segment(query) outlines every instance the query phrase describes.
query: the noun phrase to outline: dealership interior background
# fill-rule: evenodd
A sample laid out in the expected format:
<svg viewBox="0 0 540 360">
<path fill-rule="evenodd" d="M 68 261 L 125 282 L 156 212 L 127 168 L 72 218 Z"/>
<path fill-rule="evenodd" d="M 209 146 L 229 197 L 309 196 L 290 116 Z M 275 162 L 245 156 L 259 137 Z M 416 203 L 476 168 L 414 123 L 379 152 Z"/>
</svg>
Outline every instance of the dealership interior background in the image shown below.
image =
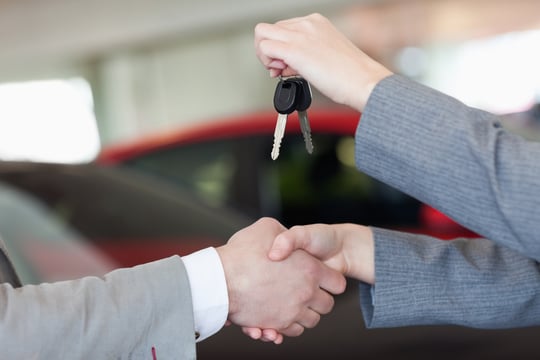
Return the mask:
<svg viewBox="0 0 540 360">
<path fill-rule="evenodd" d="M 110 1 L 52 0 L 25 0 L 0 2 L 0 115 L 0 159 L 29 159 L 56 162 L 83 162 L 93 160 L 102 145 L 113 144 L 197 122 L 215 121 L 226 116 L 272 108 L 271 100 L 275 84 L 256 59 L 253 50 L 253 29 L 255 24 L 318 12 L 325 14 L 362 49 L 397 72 L 407 75 L 459 98 L 468 104 L 501 114 L 525 111 L 540 99 L 540 51 L 537 45 L 540 41 L 540 2 L 533 0 L 418 0 L 396 1 L 374 0 L 276 0 L 261 2 L 245 0 L 224 1 L 122 0 Z M 335 106 L 315 94 L 314 106 L 330 107 Z"/>
</svg>

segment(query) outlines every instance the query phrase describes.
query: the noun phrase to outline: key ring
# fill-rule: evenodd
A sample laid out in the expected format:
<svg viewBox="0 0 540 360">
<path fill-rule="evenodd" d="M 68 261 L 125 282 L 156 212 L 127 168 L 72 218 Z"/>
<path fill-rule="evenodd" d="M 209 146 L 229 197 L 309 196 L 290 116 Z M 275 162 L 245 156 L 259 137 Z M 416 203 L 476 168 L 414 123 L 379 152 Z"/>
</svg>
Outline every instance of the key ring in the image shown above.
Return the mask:
<svg viewBox="0 0 540 360">
<path fill-rule="evenodd" d="M 285 81 L 290 79 L 299 78 L 303 78 L 299 75 L 295 75 L 285 76 L 279 75 L 279 81 Z"/>
</svg>

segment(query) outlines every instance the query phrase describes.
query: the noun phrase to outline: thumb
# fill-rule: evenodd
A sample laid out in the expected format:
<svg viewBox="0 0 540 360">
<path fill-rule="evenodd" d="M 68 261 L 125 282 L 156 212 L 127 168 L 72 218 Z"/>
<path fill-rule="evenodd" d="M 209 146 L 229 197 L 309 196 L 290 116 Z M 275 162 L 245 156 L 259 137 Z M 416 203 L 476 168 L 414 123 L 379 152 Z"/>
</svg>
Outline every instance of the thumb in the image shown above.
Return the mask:
<svg viewBox="0 0 540 360">
<path fill-rule="evenodd" d="M 271 260 L 275 261 L 279 261 L 284 259 L 288 257 L 293 251 L 299 247 L 295 242 L 294 237 L 288 236 L 289 232 L 288 230 L 278 235 L 274 240 L 273 244 L 269 251 L 268 256 Z"/>
</svg>

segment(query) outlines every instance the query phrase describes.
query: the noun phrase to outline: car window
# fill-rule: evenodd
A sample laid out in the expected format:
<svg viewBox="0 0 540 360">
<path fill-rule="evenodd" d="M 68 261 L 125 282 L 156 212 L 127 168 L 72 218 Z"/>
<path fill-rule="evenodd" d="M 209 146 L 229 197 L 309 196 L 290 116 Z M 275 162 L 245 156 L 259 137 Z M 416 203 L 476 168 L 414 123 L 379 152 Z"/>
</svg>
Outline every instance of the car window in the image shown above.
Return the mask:
<svg viewBox="0 0 540 360">
<path fill-rule="evenodd" d="M 334 222 L 354 221 L 366 224 L 400 226 L 417 226 L 419 202 L 404 194 L 369 177 L 356 169 L 354 163 L 354 139 L 350 136 L 331 134 L 313 134 L 314 151 L 311 155 L 306 152 L 304 141 L 300 134 L 285 134 L 278 159 L 272 161 L 270 154 L 272 143 L 267 135 L 255 135 L 180 145 L 155 151 L 129 160 L 121 164 L 172 182 L 189 190 L 210 204 L 222 206 L 230 206 L 243 212 L 254 218 L 272 215 L 288 226 L 316 222 Z"/>
<path fill-rule="evenodd" d="M 171 148 L 131 159 L 122 165 L 143 171 L 147 174 L 176 184 L 203 198 L 206 202 L 215 206 L 223 206 L 229 203 L 228 194 L 230 190 L 235 172 L 238 171 L 238 160 L 236 151 L 237 143 L 233 141 L 217 141 L 213 142 L 198 143 L 176 148 Z"/>
<path fill-rule="evenodd" d="M 354 163 L 354 140 L 352 136 L 329 134 L 314 134 L 313 139 L 316 149 L 311 156 L 306 153 L 305 145 L 301 137 L 291 137 L 284 145 L 280 161 L 269 166 L 276 166 L 279 178 L 279 188 L 282 204 L 282 217 L 289 225 L 319 222 L 331 223 L 346 222 L 355 222 L 364 224 L 398 226 L 417 225 L 418 201 L 358 171 Z"/>
</svg>

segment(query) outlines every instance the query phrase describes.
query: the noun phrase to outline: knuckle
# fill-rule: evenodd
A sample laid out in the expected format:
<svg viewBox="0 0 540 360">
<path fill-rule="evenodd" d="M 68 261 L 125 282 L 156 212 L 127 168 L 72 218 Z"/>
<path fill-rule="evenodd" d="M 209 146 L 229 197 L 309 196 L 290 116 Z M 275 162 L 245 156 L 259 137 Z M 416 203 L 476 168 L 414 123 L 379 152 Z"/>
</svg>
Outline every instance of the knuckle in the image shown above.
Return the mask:
<svg viewBox="0 0 540 360">
<path fill-rule="evenodd" d="M 331 312 L 335 305 L 335 301 L 334 297 L 330 296 L 329 296 L 323 309 L 322 314 L 327 314 Z"/>
<path fill-rule="evenodd" d="M 308 328 L 313 328 L 320 322 L 320 318 L 321 318 L 319 314 L 317 312 L 316 314 L 306 326 Z"/>
<path fill-rule="evenodd" d="M 314 297 L 316 289 L 310 286 L 305 286 L 300 290 L 299 291 L 299 299 L 301 303 L 306 303 L 311 300 Z"/>
<path fill-rule="evenodd" d="M 292 337 L 296 337 L 301 335 L 304 331 L 304 327 L 298 324 L 292 324 L 288 331 L 288 336 Z"/>
</svg>

